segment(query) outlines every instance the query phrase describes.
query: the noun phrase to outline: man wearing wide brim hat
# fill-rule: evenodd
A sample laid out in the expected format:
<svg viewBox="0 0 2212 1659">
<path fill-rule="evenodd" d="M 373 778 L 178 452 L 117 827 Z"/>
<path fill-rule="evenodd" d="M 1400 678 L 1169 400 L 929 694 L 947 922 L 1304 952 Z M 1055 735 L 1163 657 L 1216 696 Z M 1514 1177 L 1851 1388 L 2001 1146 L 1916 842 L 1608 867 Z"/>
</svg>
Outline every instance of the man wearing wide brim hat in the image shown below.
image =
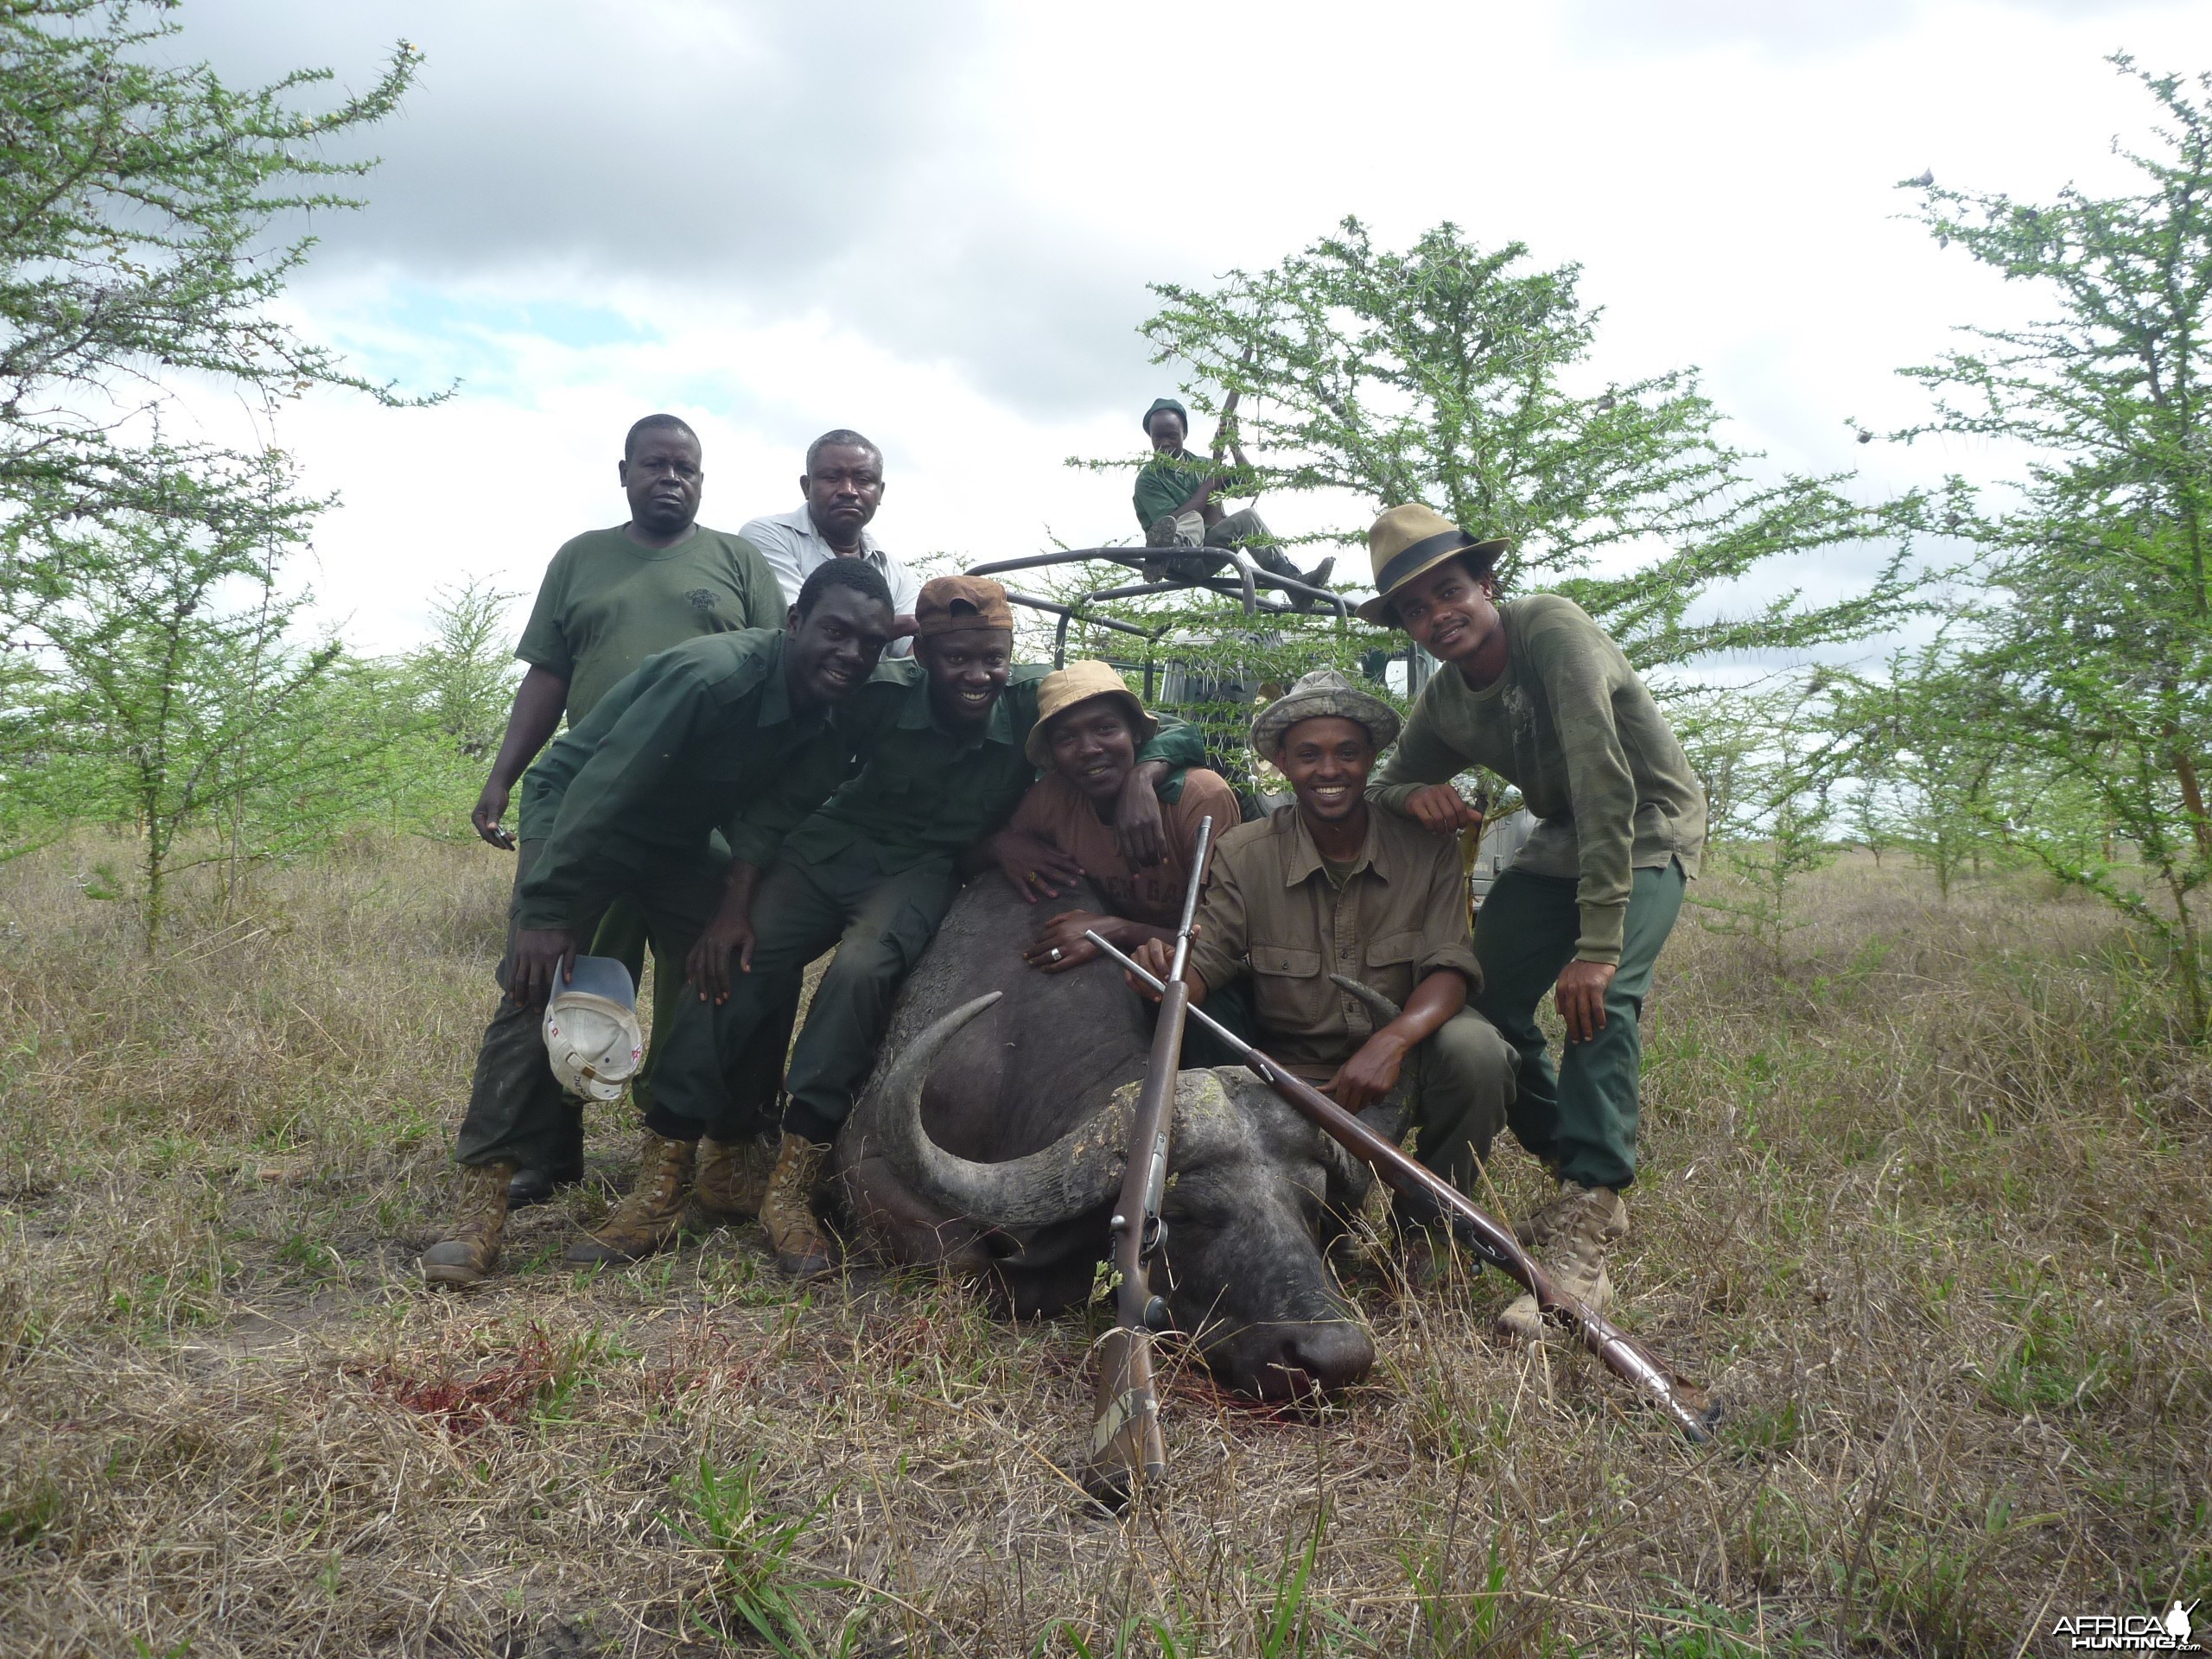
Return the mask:
<svg viewBox="0 0 2212 1659">
<path fill-rule="evenodd" d="M 1261 570 L 1317 588 L 1325 585 L 1334 569 L 1334 557 L 1325 558 L 1309 571 L 1300 572 L 1290 561 L 1254 507 L 1227 513 L 1219 502 L 1240 480 L 1238 470 L 1185 449 L 1190 416 L 1181 402 L 1165 397 L 1154 400 L 1141 419 L 1144 429 L 1154 449 L 1154 459 L 1141 469 L 1135 482 L 1134 505 L 1148 547 L 1215 550 L 1217 555 L 1242 550 Z M 1146 563 L 1147 580 L 1200 581 L 1220 567 L 1222 557 L 1193 553 Z M 1293 601 L 1297 609 L 1307 609 L 1316 601 L 1303 594 Z"/>
<path fill-rule="evenodd" d="M 1056 900 L 1079 881 L 1087 881 L 1104 907 L 1103 913 L 1081 907 L 1051 913 L 1023 954 L 1031 965 L 1046 973 L 1065 972 L 1095 958 L 1099 952 L 1084 934 L 1094 929 L 1122 950 L 1130 950 L 1147 938 L 1166 937 L 1179 919 L 1201 821 L 1210 817 L 1217 837 L 1242 820 L 1236 793 L 1218 773 L 1201 766 L 1174 775 L 1160 787 L 1164 832 L 1157 857 L 1132 856 L 1116 825 L 1141 747 L 1160 728 L 1115 669 L 1103 661 L 1071 662 L 1044 678 L 1038 693 L 1038 717 L 1027 737 L 1027 758 L 1044 774 L 1027 791 L 1008 824 L 987 845 L 1009 882 L 1032 904 Z"/>
<path fill-rule="evenodd" d="M 1499 601 L 1495 563 L 1507 543 L 1473 537 L 1427 507 L 1409 504 L 1382 513 L 1369 532 L 1377 596 L 1360 608 L 1363 618 L 1402 629 L 1440 660 L 1372 793 L 1377 804 L 1443 836 L 1480 823 L 1450 780 L 1478 766 L 1516 786 L 1537 827 L 1484 899 L 1473 938 L 1484 976 L 1472 1002 L 1521 1052 L 1520 1093 L 1510 1120 L 1517 1140 L 1557 1171 L 1560 1192 L 1520 1230 L 1561 1283 L 1601 1311 L 1611 1299 L 1606 1248 L 1626 1235 L 1627 1209 L 1619 1194 L 1635 1178 L 1642 1006 L 1656 961 L 1698 868 L 1707 830 L 1704 790 L 1671 728 L 1617 644 L 1577 605 L 1556 594 Z M 1548 989 L 1567 1030 L 1564 1057 L 1555 1071 L 1535 1014 Z M 1506 1332 L 1533 1339 L 1542 1329 L 1534 1298 L 1522 1296 L 1500 1318 Z"/>
<path fill-rule="evenodd" d="M 1294 802 L 1221 837 L 1185 975 L 1195 1003 L 1243 986 L 1258 1046 L 1356 1112 L 1375 1104 L 1406 1083 L 1419 1157 L 1436 1173 L 1469 1190 L 1513 1097 L 1516 1055 L 1503 1037 L 1465 1004 L 1482 978 L 1469 938 L 1466 892 L 1456 844 L 1405 819 L 1369 808 L 1365 788 L 1378 753 L 1399 736 L 1399 715 L 1381 699 L 1333 669 L 1308 673 L 1258 715 L 1251 743 L 1291 784 Z M 1165 974 L 1172 955 L 1166 942 L 1153 942 L 1135 953 L 1156 974 Z M 1338 986 L 1332 974 L 1366 986 L 1369 998 Z"/>
</svg>

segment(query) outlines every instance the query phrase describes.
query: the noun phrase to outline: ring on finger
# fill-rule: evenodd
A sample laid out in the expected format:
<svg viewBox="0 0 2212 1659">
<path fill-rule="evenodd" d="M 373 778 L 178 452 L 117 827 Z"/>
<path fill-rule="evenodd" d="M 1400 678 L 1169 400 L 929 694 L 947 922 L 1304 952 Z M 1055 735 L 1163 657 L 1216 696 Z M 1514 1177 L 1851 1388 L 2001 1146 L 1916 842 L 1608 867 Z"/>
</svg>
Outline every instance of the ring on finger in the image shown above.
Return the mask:
<svg viewBox="0 0 2212 1659">
<path fill-rule="evenodd" d="M 1054 946 L 1047 953 L 1047 960 L 1057 962 L 1062 959 L 1063 952 L 1059 947 Z"/>
</svg>

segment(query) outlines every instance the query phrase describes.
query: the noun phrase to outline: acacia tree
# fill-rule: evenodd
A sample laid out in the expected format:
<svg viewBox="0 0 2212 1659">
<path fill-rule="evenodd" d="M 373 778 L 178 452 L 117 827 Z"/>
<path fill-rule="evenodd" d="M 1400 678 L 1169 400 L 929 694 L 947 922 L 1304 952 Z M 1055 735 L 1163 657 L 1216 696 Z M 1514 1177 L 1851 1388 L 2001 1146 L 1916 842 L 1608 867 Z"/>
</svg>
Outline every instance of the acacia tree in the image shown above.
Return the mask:
<svg viewBox="0 0 2212 1659">
<path fill-rule="evenodd" d="M 268 306 L 308 257 L 315 238 L 271 231 L 286 216 L 360 206 L 331 184 L 367 172 L 374 162 L 330 160 L 321 146 L 389 116 L 413 79 L 419 54 L 403 42 L 372 86 L 319 111 L 298 107 L 301 93 L 331 79 L 328 70 L 301 70 L 263 88 L 232 88 L 204 64 L 179 67 L 160 61 L 159 48 L 176 32 L 176 0 L 0 0 L 0 503 L 54 518 L 159 509 L 164 473 L 187 456 L 134 442 L 133 429 L 170 397 L 180 373 L 208 377 L 263 404 L 282 400 L 318 384 L 347 387 L 388 402 L 402 401 L 269 315 Z"/>
<path fill-rule="evenodd" d="M 1982 591 L 1961 607 L 1956 674 L 1986 700 L 1981 716 L 2002 739 L 2010 761 L 2095 808 L 2140 861 L 2133 868 L 2089 853 L 2077 822 L 2048 829 L 2031 815 L 2002 827 L 2058 880 L 2094 893 L 2151 931 L 2168 949 L 2190 1039 L 2212 1041 L 2212 974 L 2208 974 L 2204 889 L 2212 882 L 2212 828 L 2203 780 L 2212 750 L 2212 585 L 2208 585 L 2206 540 L 2212 508 L 2212 411 L 2207 411 L 2206 334 L 2212 268 L 2212 77 L 2151 76 L 2122 55 L 2111 60 L 2152 96 L 2164 119 L 2150 154 L 2114 148 L 2141 179 L 2136 194 L 2097 200 L 2069 187 L 2046 206 L 1923 184 L 1921 215 L 1929 232 L 2011 280 L 2033 284 L 2054 308 L 2049 320 L 2015 329 L 1967 328 L 1973 345 L 1907 372 L 1935 394 L 1931 418 L 1892 436 L 1958 434 L 2020 447 L 2027 459 L 2017 486 L 1979 496 L 1955 481 L 1955 531 L 1977 544 Z"/>
<path fill-rule="evenodd" d="M 1872 509 L 1848 500 L 1837 477 L 1752 481 L 1753 455 L 1723 441 L 1720 416 L 1688 369 L 1582 391 L 1601 314 L 1578 298 L 1579 267 L 1533 269 L 1522 243 L 1485 251 L 1441 224 L 1402 252 L 1376 248 L 1357 219 L 1339 230 L 1267 270 L 1234 271 L 1211 289 L 1156 284 L 1163 307 L 1142 326 L 1158 361 L 1185 365 L 1190 398 L 1203 411 L 1219 411 L 1214 389 L 1240 395 L 1239 422 L 1259 484 L 1277 491 L 1346 493 L 1378 508 L 1421 500 L 1469 528 L 1513 541 L 1499 570 L 1508 589 L 1542 587 L 1568 594 L 1605 624 L 1641 668 L 1725 651 L 1802 646 L 1866 635 L 1903 612 L 1914 586 L 1908 542 L 1925 505 L 1914 499 Z M 1786 555 L 1886 543 L 1865 589 L 1836 603 L 1808 605 L 1789 591 L 1732 617 L 1692 620 L 1690 612 L 1713 590 Z M 1624 574 L 1596 574 L 1625 553 L 1644 560 Z M 1329 531 L 1332 539 L 1361 540 L 1364 523 Z"/>
</svg>

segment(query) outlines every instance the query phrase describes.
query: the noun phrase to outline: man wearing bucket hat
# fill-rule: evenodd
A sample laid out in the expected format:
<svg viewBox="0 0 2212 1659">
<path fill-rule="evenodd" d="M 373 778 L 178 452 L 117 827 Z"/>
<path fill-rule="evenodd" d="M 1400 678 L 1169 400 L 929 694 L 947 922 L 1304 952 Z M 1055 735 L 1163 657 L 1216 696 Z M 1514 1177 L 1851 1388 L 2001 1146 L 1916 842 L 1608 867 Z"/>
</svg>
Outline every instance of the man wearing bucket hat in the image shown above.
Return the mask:
<svg viewBox="0 0 2212 1659">
<path fill-rule="evenodd" d="M 1134 491 L 1135 509 L 1149 548 L 1217 549 L 1223 555 L 1242 547 L 1262 570 L 1316 588 L 1325 584 L 1334 569 L 1334 557 L 1325 558 L 1310 571 L 1300 573 L 1284 553 L 1255 508 L 1226 513 L 1216 498 L 1228 493 L 1236 476 L 1216 460 L 1190 454 L 1184 447 L 1188 424 L 1187 410 L 1174 398 L 1155 398 L 1141 423 L 1155 454 L 1138 473 Z M 1219 566 L 1220 557 L 1192 554 L 1164 559 L 1160 574 L 1187 581 L 1200 580 Z M 1293 602 L 1297 609 L 1306 609 L 1315 601 L 1302 596 Z M 1147 563 L 1147 580 L 1156 579 L 1153 565 Z"/>
<path fill-rule="evenodd" d="M 1209 769 L 1193 767 L 1160 793 L 1169 798 L 1163 857 L 1147 864 L 1134 863 L 1117 841 L 1113 823 L 1141 747 L 1158 734 L 1159 726 L 1108 663 L 1077 660 L 1045 677 L 1039 688 L 1037 720 L 1026 741 L 1028 760 L 1045 774 L 1025 792 L 1009 823 L 986 844 L 1009 882 L 1032 903 L 1054 899 L 1076 880 L 1087 879 L 1108 908 L 1105 915 L 1073 909 L 1051 917 L 1023 954 L 1031 965 L 1048 973 L 1067 971 L 1099 954 L 1084 935 L 1092 928 L 1125 950 L 1148 938 L 1166 937 L 1179 919 L 1199 823 L 1210 816 L 1217 837 L 1242 819 L 1236 798 L 1225 779 Z"/>
<path fill-rule="evenodd" d="M 1364 791 L 1378 752 L 1399 735 L 1395 710 L 1333 669 L 1307 673 L 1255 720 L 1251 746 L 1284 773 L 1296 798 L 1265 819 L 1231 829 L 1217 843 L 1185 974 L 1193 1002 L 1207 1001 L 1243 980 L 1256 1044 L 1357 1113 L 1408 1080 L 1418 1156 L 1440 1175 L 1469 1189 L 1514 1096 L 1516 1058 L 1510 1046 L 1467 1002 L 1482 977 L 1469 940 L 1465 890 L 1456 847 L 1398 817 L 1370 810 Z M 1392 1019 L 1332 982 L 1332 974 L 1361 982 L 1400 1008 Z M 1159 976 L 1172 964 L 1170 944 L 1154 939 L 1131 954 Z"/>
<path fill-rule="evenodd" d="M 1382 513 L 1369 533 L 1377 596 L 1359 608 L 1364 620 L 1403 629 L 1444 664 L 1429 682 L 1372 794 L 1379 804 L 1443 833 L 1479 822 L 1448 780 L 1474 766 L 1487 768 L 1516 787 L 1538 826 L 1484 899 L 1474 937 L 1484 979 L 1473 1002 L 1521 1052 L 1520 1092 L 1510 1121 L 1517 1140 L 1557 1171 L 1560 1193 L 1519 1229 L 1523 1238 L 1569 1289 L 1601 1311 L 1612 1298 L 1605 1251 L 1628 1231 L 1622 1192 L 1636 1177 L 1641 1008 L 1656 961 L 1697 871 L 1707 829 L 1704 790 L 1672 729 L 1619 648 L 1579 607 L 1558 594 L 1498 601 L 1494 568 L 1507 543 L 1478 540 L 1427 508 L 1410 504 Z M 1567 1028 L 1564 1058 L 1555 1071 L 1535 1012 L 1548 989 Z M 1499 1319 L 1505 1333 L 1533 1340 L 1542 1328 L 1535 1299 L 1522 1295 Z"/>
<path fill-rule="evenodd" d="M 480 1049 L 468 1109 L 455 1142 L 462 1188 L 459 1222 L 422 1260 L 431 1282 L 471 1285 L 494 1271 L 500 1254 L 512 1176 L 560 1131 L 560 1099 L 549 1064 L 549 1033 L 536 1012 L 550 994 L 569 987 L 577 950 L 613 902 L 629 899 L 678 963 L 725 899 L 727 857 L 715 846 L 718 830 L 755 858 L 772 858 L 776 838 L 789 823 L 747 805 L 779 772 L 817 754 L 841 766 L 850 750 L 830 709 L 863 690 L 893 631 L 890 594 L 880 573 L 861 562 L 839 560 L 811 574 L 782 632 L 749 628 L 691 640 L 655 656 L 600 698 L 591 715 L 554 744 L 531 774 L 526 813 L 549 827 L 515 891 L 502 984 L 508 993 Z M 718 1180 L 701 1185 L 739 1208 L 738 1147 L 723 1147 Z M 604 1033 L 567 1063 L 575 1081 L 611 1048 Z"/>
<path fill-rule="evenodd" d="M 950 575 L 925 583 L 917 600 L 914 658 L 884 663 L 876 683 L 840 716 L 858 767 L 825 753 L 786 772 L 758 810 L 772 818 L 811 812 L 778 842 L 755 848 L 741 830 L 733 832 L 733 899 L 693 963 L 700 995 L 680 1007 L 666 1041 L 648 1126 L 649 1152 L 670 1169 L 683 1165 L 684 1141 L 735 1140 L 773 1125 L 773 1094 L 738 1065 L 756 1030 L 796 988 L 809 963 L 835 947 L 791 1057 L 780 1148 L 759 1217 L 781 1267 L 799 1277 L 829 1271 L 833 1253 L 810 1205 L 831 1143 L 872 1065 L 897 988 L 934 935 L 963 879 L 990 861 L 982 844 L 1005 823 L 1036 774 L 1027 748 L 1046 670 L 1013 664 L 1013 614 L 1003 588 L 988 579 Z M 666 1244 L 683 1213 L 679 1184 L 641 1184 L 570 1261 L 633 1260 Z M 1172 771 L 1203 763 L 1203 735 L 1181 725 L 1165 728 L 1141 750 L 1116 817 L 1159 825 L 1156 790 Z"/>
</svg>

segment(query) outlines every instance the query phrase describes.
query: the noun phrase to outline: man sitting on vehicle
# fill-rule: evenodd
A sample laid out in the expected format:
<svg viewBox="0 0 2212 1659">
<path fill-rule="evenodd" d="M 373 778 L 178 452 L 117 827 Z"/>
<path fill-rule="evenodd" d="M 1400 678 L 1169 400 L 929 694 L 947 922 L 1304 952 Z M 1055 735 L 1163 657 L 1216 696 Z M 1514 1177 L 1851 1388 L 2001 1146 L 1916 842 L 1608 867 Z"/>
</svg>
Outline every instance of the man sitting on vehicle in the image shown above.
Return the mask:
<svg viewBox="0 0 2212 1659">
<path fill-rule="evenodd" d="M 1255 1044 L 1355 1113 L 1383 1099 L 1409 1067 L 1417 1156 L 1432 1170 L 1468 1191 L 1515 1096 L 1516 1052 L 1493 1027 L 1465 1004 L 1482 978 L 1471 944 L 1465 888 L 1456 842 L 1366 804 L 1365 788 L 1378 751 L 1396 739 L 1401 722 L 1394 709 L 1332 669 L 1310 673 L 1260 714 L 1251 732 L 1254 752 L 1271 758 L 1294 790 L 1294 803 L 1224 836 L 1215 854 L 1185 975 L 1193 1004 L 1248 976 Z M 1165 978 L 1173 959 L 1171 942 L 1155 938 L 1130 953 L 1154 975 Z M 1401 1008 L 1389 1020 L 1332 981 L 1332 974 L 1360 982 Z"/>
<path fill-rule="evenodd" d="M 1173 556 L 1147 566 L 1147 580 L 1200 581 L 1221 567 L 1224 555 L 1241 548 L 1262 570 L 1316 588 L 1325 585 L 1334 569 L 1334 557 L 1325 558 L 1309 572 L 1300 573 L 1283 553 L 1269 529 L 1252 507 L 1227 514 L 1217 498 L 1230 493 L 1238 477 L 1217 459 L 1192 454 L 1184 447 L 1188 424 L 1187 412 L 1179 401 L 1165 397 L 1155 400 L 1142 421 L 1155 455 L 1137 474 L 1134 494 L 1135 508 L 1148 548 L 1216 549 L 1220 554 Z M 1313 600 L 1302 596 L 1293 601 L 1297 609 L 1309 608 Z"/>
<path fill-rule="evenodd" d="M 1107 914 L 1073 909 L 1051 917 L 1022 954 L 1040 972 L 1060 973 L 1096 958 L 1098 950 L 1084 937 L 1091 929 L 1123 950 L 1173 933 L 1186 890 L 1199 823 L 1211 816 L 1215 841 L 1242 820 L 1238 803 L 1227 781 L 1211 770 L 1196 766 L 1162 785 L 1166 834 L 1160 857 L 1149 864 L 1133 864 L 1116 838 L 1114 819 L 1141 747 L 1156 736 L 1160 727 L 1107 663 L 1078 660 L 1045 677 L 1038 690 L 1038 719 L 1027 741 L 1027 758 L 1046 773 L 1027 791 L 1007 826 L 985 843 L 1010 884 L 1031 903 L 1054 899 L 1078 880 L 1088 880 L 1107 906 Z"/>
</svg>

